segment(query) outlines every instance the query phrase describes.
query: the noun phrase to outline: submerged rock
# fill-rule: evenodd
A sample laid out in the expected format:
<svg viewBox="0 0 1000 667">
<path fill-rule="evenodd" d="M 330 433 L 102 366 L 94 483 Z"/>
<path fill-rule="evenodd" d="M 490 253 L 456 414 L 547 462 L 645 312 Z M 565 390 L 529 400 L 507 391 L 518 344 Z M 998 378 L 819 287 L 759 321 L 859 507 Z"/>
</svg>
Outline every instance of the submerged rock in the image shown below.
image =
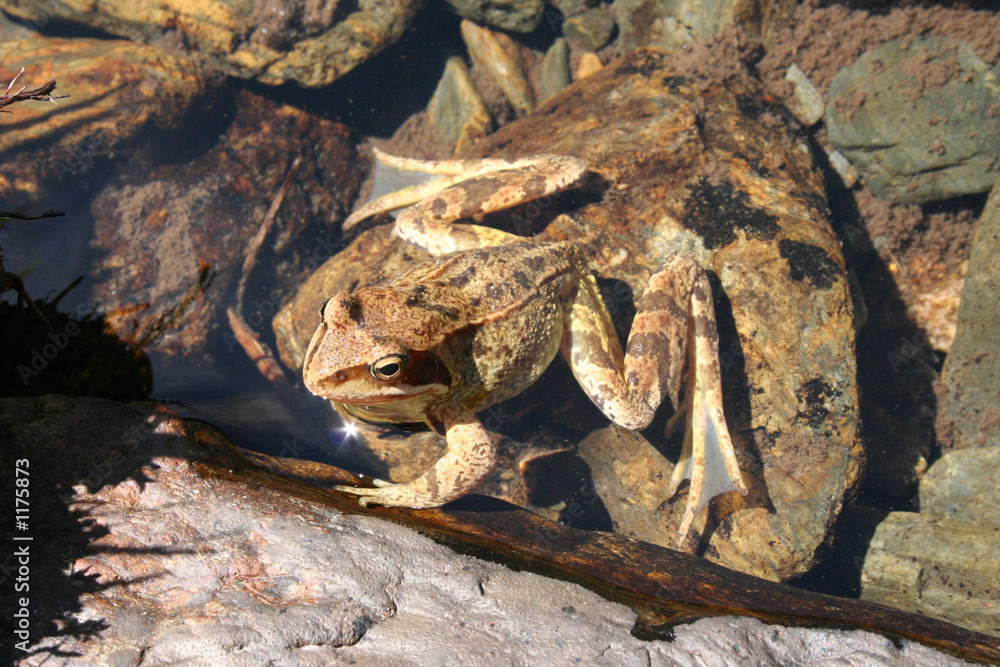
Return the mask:
<svg viewBox="0 0 1000 667">
<path fill-rule="evenodd" d="M 570 50 L 566 39 L 558 37 L 543 57 L 539 85 L 539 98 L 543 102 L 570 84 L 572 80 L 572 74 L 570 64 Z"/>
<path fill-rule="evenodd" d="M 751 82 L 693 80 L 671 69 L 668 55 L 644 49 L 551 97 L 536 113 L 499 130 L 477 147 L 477 155 L 517 156 L 544 152 L 577 155 L 589 163 L 592 177 L 580 191 L 527 205 L 512 215 L 516 234 L 543 232 L 549 239 L 574 239 L 582 245 L 602 281 L 606 301 L 623 337 L 630 326 L 634 300 L 666 253 L 683 249 L 719 278 L 717 296 L 727 417 L 752 494 L 744 499 L 733 493 L 714 502 L 705 539 L 705 556 L 730 567 L 777 580 L 806 572 L 860 472 L 861 446 L 858 439 L 852 310 L 840 246 L 826 218 L 822 178 L 781 108 L 768 106 Z M 317 322 L 316 309 L 330 294 L 400 274 L 422 252 L 389 238 L 388 225 L 366 231 L 312 277 L 275 322 L 285 362 L 297 368 Z M 580 451 L 601 451 L 599 460 L 579 461 L 571 467 L 596 471 L 559 496 L 566 506 L 584 507 L 573 495 L 599 493 L 605 522 L 638 539 L 674 545 L 683 502 L 669 502 L 666 482 L 645 490 L 656 502 L 614 493 L 634 471 L 651 469 L 662 456 L 646 443 L 631 468 L 604 466 L 617 455 L 617 429 L 601 432 L 612 440 Z M 533 458 L 531 443 L 543 433 L 567 446 L 608 425 L 561 365 L 555 363 L 533 388 L 484 414 L 490 428 L 524 444 L 522 460 Z M 645 432 L 654 446 L 668 455 L 662 464 L 668 477 L 679 443 L 665 442 L 661 424 Z"/>
<path fill-rule="evenodd" d="M 563 24 L 562 31 L 566 39 L 573 44 L 590 51 L 597 51 L 606 45 L 610 40 L 615 29 L 615 23 L 609 12 L 596 8 L 586 10 L 566 19 Z"/>
<path fill-rule="evenodd" d="M 112 156 L 135 148 L 139 139 L 148 140 L 155 134 L 178 129 L 190 108 L 209 89 L 205 78 L 190 60 L 141 44 L 116 40 L 47 38 L 38 36 L 20 41 L 0 42 L 0 79 L 5 87 L 22 67 L 26 69 L 18 84 L 31 86 L 55 78 L 58 84 L 56 93 L 70 96 L 55 103 L 34 102 L 15 106 L 12 118 L 4 118 L 0 135 L 0 187 L 5 211 L 28 205 L 46 206 L 53 198 L 51 189 L 84 190 L 107 175 L 96 168 Z"/>
<path fill-rule="evenodd" d="M 876 193 L 898 203 L 923 203 L 988 191 L 1000 173 L 1000 125 L 997 121 L 997 111 L 1000 107 L 1000 69 L 988 67 L 964 41 L 954 39 L 908 38 L 888 42 L 868 51 L 851 66 L 843 68 L 831 81 L 826 116 L 829 139 L 860 171 Z"/>
<path fill-rule="evenodd" d="M 1000 310 L 997 306 L 1000 293 L 1000 264 L 997 260 L 997 251 L 1000 246 L 1000 180 L 997 181 L 977 224 L 959 309 L 957 332 L 943 370 L 944 395 L 940 409 L 940 419 L 956 447 L 1000 446 Z"/>
<path fill-rule="evenodd" d="M 492 120 L 486 107 L 475 88 L 467 68 L 462 59 L 456 56 L 449 59 L 433 96 L 427 107 L 427 113 L 430 120 L 438 129 L 443 137 L 453 145 L 456 152 L 465 150 L 473 141 L 486 135 L 491 126 Z"/>
<path fill-rule="evenodd" d="M 108 185 L 93 202 L 95 245 L 100 251 L 92 294 L 103 310 L 118 312 L 114 328 L 124 335 L 134 331 L 168 330 L 171 334 L 153 345 L 157 351 L 199 366 L 221 352 L 219 328 L 228 331 L 224 309 L 235 304 L 233 296 L 249 247 L 297 157 L 302 158 L 276 216 L 281 231 L 269 234 L 263 251 L 277 258 L 279 272 L 292 280 L 321 263 L 339 242 L 339 232 L 325 228 L 330 218 L 350 205 L 360 181 L 360 174 L 347 166 L 354 157 L 353 138 L 347 127 L 245 92 L 236 99 L 236 115 L 215 144 L 185 164 L 165 164 L 139 168 Z M 273 281 L 250 280 L 244 316 L 258 330 L 277 311 L 278 296 L 261 287 Z M 229 353 L 243 355 L 233 340 L 225 340 Z"/>
<path fill-rule="evenodd" d="M 458 15 L 476 22 L 481 23 L 496 29 L 521 33 L 529 33 L 535 30 L 542 20 L 545 6 L 544 0 L 446 0 Z"/>
</svg>

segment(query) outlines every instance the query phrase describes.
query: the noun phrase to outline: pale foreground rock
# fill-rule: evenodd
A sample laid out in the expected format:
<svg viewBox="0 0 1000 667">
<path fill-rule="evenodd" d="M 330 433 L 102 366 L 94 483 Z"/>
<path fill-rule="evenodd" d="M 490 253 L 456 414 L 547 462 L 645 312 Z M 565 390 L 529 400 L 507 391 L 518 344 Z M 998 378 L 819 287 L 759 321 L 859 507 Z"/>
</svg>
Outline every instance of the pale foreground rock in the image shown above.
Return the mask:
<svg viewBox="0 0 1000 667">
<path fill-rule="evenodd" d="M 13 654 L 20 665 L 157 665 L 502 664 L 688 665 L 717 664 L 957 665 L 968 664 L 914 643 L 898 648 L 885 637 L 858 631 L 790 629 L 732 617 L 708 619 L 676 628 L 676 642 L 644 641 L 629 634 L 636 614 L 581 587 L 457 554 L 407 528 L 382 520 L 353 516 L 248 481 L 226 476 L 196 459 L 217 445 L 195 437 L 173 412 L 151 403 L 125 405 L 104 400 L 47 397 L 0 401 L 0 433 L 4 466 L 28 458 L 35 495 L 32 517 L 32 626 L 29 652 Z"/>
</svg>

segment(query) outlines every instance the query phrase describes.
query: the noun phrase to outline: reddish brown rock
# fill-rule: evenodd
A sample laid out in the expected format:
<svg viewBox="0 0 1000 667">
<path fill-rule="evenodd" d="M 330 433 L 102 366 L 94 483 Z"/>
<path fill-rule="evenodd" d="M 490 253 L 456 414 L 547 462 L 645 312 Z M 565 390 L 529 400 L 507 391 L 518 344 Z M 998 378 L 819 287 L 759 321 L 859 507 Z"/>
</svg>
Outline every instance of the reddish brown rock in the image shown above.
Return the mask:
<svg viewBox="0 0 1000 667">
<path fill-rule="evenodd" d="M 522 234 L 544 231 L 547 237 L 580 241 L 599 273 L 606 300 L 623 336 L 628 329 L 634 300 L 664 255 L 673 250 L 687 250 L 717 277 L 716 307 L 719 317 L 727 415 L 752 492 L 747 498 L 727 496 L 714 504 L 706 536 L 706 556 L 737 569 L 780 580 L 806 571 L 861 470 L 861 446 L 858 440 L 853 318 L 841 248 L 827 221 L 822 178 L 782 108 L 768 104 L 754 85 L 736 78 L 723 83 L 689 77 L 670 69 L 668 57 L 656 51 L 639 51 L 555 96 L 533 114 L 498 131 L 477 148 L 477 154 L 510 156 L 546 152 L 577 155 L 589 161 L 592 177 L 580 191 L 530 205 L 493 221 Z M 563 373 L 550 369 L 541 382 L 517 399 L 545 406 L 531 421 L 523 418 L 529 411 L 511 411 L 497 430 L 522 437 L 555 427 L 571 444 L 605 423 Z M 318 305 L 330 294 L 391 273 L 382 265 L 386 257 L 416 256 L 415 251 L 386 245 L 387 230 L 365 233 L 328 267 L 349 265 L 350 280 L 312 278 L 284 316 L 302 322 L 294 335 L 308 341 Z M 672 544 L 683 503 L 669 503 L 665 484 L 649 491 L 659 502 L 638 503 L 631 493 L 600 496 L 615 526 L 625 533 L 662 544 Z M 619 488 L 630 471 L 612 471 L 589 482 L 599 491 Z M 581 448 L 581 453 L 598 452 L 590 467 L 615 459 L 616 442 Z M 662 438 L 662 425 L 646 431 L 651 443 L 672 458 L 678 452 Z M 303 343 L 284 342 L 285 348 L 298 364 Z M 654 463 L 640 455 L 633 465 L 647 469 Z M 575 220 L 554 217 L 567 211 Z M 363 250 L 375 243 L 378 253 Z"/>
<path fill-rule="evenodd" d="M 291 80 L 307 86 L 327 85 L 398 39 L 408 27 L 423 4 L 422 0 L 377 0 L 360 4 L 298 0 L 268 0 L 253 2 L 234 0 L 138 0 L 109 3 L 82 3 L 71 0 L 54 0 L 42 6 L 32 0 L 2 0 L 0 7 L 19 19 L 44 25 L 53 19 L 102 30 L 114 35 L 183 50 L 202 64 L 234 76 L 256 79 L 266 84 L 279 84 Z"/>
</svg>

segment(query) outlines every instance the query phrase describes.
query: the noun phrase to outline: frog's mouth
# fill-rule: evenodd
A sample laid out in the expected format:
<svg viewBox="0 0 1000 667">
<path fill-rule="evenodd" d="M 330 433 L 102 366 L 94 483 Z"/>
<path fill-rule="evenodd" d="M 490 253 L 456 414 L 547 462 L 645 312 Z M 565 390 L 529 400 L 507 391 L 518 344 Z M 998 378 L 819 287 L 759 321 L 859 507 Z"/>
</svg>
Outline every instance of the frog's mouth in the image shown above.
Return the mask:
<svg viewBox="0 0 1000 667">
<path fill-rule="evenodd" d="M 339 399 L 330 399 L 352 416 L 372 424 L 426 424 L 429 409 L 444 388 L 434 384 L 415 387 L 407 393 L 392 395 L 381 395 L 363 398 Z"/>
<path fill-rule="evenodd" d="M 414 432 L 426 431 L 432 428 L 426 421 L 415 421 L 413 417 L 404 418 L 400 415 L 394 415 L 388 414 L 383 410 L 366 405 L 358 404 L 340 403 L 339 407 L 342 414 L 367 423 L 379 426 L 391 425 L 403 431 Z"/>
</svg>

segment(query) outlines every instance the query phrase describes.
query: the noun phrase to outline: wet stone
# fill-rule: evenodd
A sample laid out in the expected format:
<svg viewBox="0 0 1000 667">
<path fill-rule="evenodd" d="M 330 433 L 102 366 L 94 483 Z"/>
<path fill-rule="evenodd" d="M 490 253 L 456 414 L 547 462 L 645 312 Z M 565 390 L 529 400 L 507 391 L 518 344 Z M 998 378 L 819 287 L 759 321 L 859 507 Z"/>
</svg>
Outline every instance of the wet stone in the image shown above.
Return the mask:
<svg viewBox="0 0 1000 667">
<path fill-rule="evenodd" d="M 614 20 L 608 12 L 598 8 L 586 10 L 565 20 L 562 28 L 563 34 L 569 42 L 586 50 L 597 51 L 606 45 L 610 40 L 615 28 Z"/>
<path fill-rule="evenodd" d="M 354 156 L 353 137 L 346 127 L 248 93 L 237 95 L 235 116 L 217 142 L 185 164 L 139 165 L 103 189 L 93 203 L 95 225 L 93 245 L 101 251 L 94 270 L 96 276 L 91 295 L 104 311 L 117 313 L 112 326 L 124 335 L 136 330 L 152 332 L 165 327 L 171 334 L 153 344 L 157 351 L 196 365 L 207 363 L 222 350 L 242 355 L 232 338 L 218 339 L 230 330 L 225 316 L 250 246 L 295 158 L 303 155 L 294 184 L 283 200 L 275 221 L 280 232 L 271 231 L 263 250 L 274 255 L 278 276 L 257 269 L 250 277 L 244 316 L 252 329 L 261 330 L 277 310 L 282 296 L 267 287 L 284 279 L 294 283 L 324 259 L 339 240 L 339 232 L 327 227 L 330 217 L 344 211 L 355 195 L 362 174 L 348 166 Z"/>
<path fill-rule="evenodd" d="M 145 45 L 116 40 L 74 39 L 36 37 L 22 41 L 0 42 L 0 79 L 5 87 L 23 66 L 26 70 L 17 83 L 34 87 L 50 79 L 57 79 L 56 94 L 66 93 L 71 96 L 57 102 L 26 102 L 13 107 L 13 117 L 5 118 L 0 136 L 0 152 L 5 156 L 0 168 L 0 184 L 4 209 L 13 210 L 26 205 L 51 206 L 56 190 L 85 190 L 107 176 L 106 170 L 94 170 L 110 155 L 126 151 L 165 132 L 178 129 L 194 101 L 204 98 L 209 85 L 191 61 Z"/>
<path fill-rule="evenodd" d="M 830 142 L 858 167 L 864 179 L 877 194 L 898 203 L 918 204 L 989 191 L 1000 174 L 1000 126 L 995 117 L 1000 104 L 1000 71 L 985 64 L 966 42 L 950 38 L 909 38 L 888 42 L 866 52 L 855 63 L 840 70 L 831 82 L 826 116 Z"/>
<path fill-rule="evenodd" d="M 572 76 L 570 66 L 570 51 L 566 39 L 558 38 L 548 50 L 545 55 L 542 62 L 542 70 L 539 85 L 539 98 L 543 101 L 560 91 L 571 83 Z"/>
<path fill-rule="evenodd" d="M 453 144 L 456 152 L 466 149 L 471 141 L 486 135 L 491 125 L 491 118 L 470 77 L 468 70 L 460 57 L 454 56 L 447 61 L 444 72 L 427 109 L 430 120 L 436 125 L 442 136 Z"/>
<path fill-rule="evenodd" d="M 711 36 L 732 25 L 734 17 L 741 17 L 748 28 L 759 30 L 760 15 L 755 2 L 746 0 L 615 0 L 612 6 L 620 32 L 620 40 L 623 50 L 642 46 L 656 46 L 674 50 L 679 49 L 694 39 Z"/>
<path fill-rule="evenodd" d="M 1000 446 L 950 451 L 932 466 L 920 484 L 920 513 L 896 512 L 890 514 L 877 528 L 862 570 L 862 597 L 908 610 L 935 616 L 966 627 L 999 637 L 1000 587 L 996 574 L 1000 569 L 1000 495 L 996 481 L 1000 475 Z"/>
<path fill-rule="evenodd" d="M 822 176 L 785 114 L 769 113 L 765 98 L 752 82 L 737 79 L 688 87 L 663 51 L 640 50 L 571 85 L 533 114 L 504 127 L 480 142 L 471 157 L 553 153 L 579 156 L 589 164 L 591 175 L 585 187 L 524 211 L 519 233 L 543 231 L 550 240 L 576 239 L 595 268 L 620 337 L 629 330 L 635 299 L 643 293 L 648 278 L 669 252 L 685 251 L 718 278 L 716 297 L 726 415 L 751 495 L 727 494 L 710 504 L 701 547 L 707 559 L 771 579 L 785 580 L 809 569 L 847 494 L 860 478 L 862 448 L 858 437 L 853 314 L 840 243 L 826 219 Z M 658 464 L 668 479 L 680 444 L 664 438 L 662 422 L 642 434 L 619 434 L 587 399 L 563 366 L 554 363 L 534 386 L 499 406 L 495 430 L 530 449 L 530 441 L 544 431 L 563 443 L 598 453 L 602 466 L 577 459 L 579 470 L 592 470 L 593 478 L 570 484 L 575 492 L 591 483 L 615 523 L 639 539 L 674 546 L 685 497 L 669 498 L 667 484 L 633 485 Z M 278 339 L 285 359 L 297 364 L 315 328 L 316 309 L 330 294 L 398 275 L 423 254 L 389 237 L 389 225 L 376 223 L 319 270 L 279 316 Z M 629 465 L 613 465 L 624 439 L 633 447 Z M 638 502 L 630 493 L 639 486 L 654 500 Z M 532 482 L 549 489 L 547 478 Z"/>
<path fill-rule="evenodd" d="M 536 29 L 542 20 L 545 6 L 543 0 L 446 0 L 458 15 L 476 22 L 496 29 L 521 33 L 529 33 Z"/>
<path fill-rule="evenodd" d="M 785 79 L 793 83 L 795 87 L 793 96 L 790 102 L 790 110 L 795 114 L 796 118 L 806 126 L 810 127 L 822 119 L 825 109 L 825 103 L 821 94 L 797 65 L 793 63 L 786 72 Z"/>
<path fill-rule="evenodd" d="M 518 115 L 528 114 L 535 106 L 534 94 L 518 59 L 516 43 L 507 35 L 481 27 L 466 19 L 461 22 L 461 33 L 473 63 L 491 76 Z"/>
<path fill-rule="evenodd" d="M 945 393 L 940 410 L 940 417 L 956 447 L 1000 446 L 1000 312 L 997 307 L 997 296 L 1000 292 L 1000 265 L 997 261 L 997 250 L 1000 246 L 1000 180 L 998 180 L 979 219 L 973 240 L 971 254 L 959 309 L 956 335 L 943 369 Z"/>
<path fill-rule="evenodd" d="M 348 7 L 338 2 L 311 2 L 307 0 L 269 0 L 265 2 L 246 2 L 239 0 L 141 0 L 111 3 L 80 3 L 69 0 L 54 0 L 43 5 L 30 0 L 1 0 L 0 7 L 16 18 L 43 25 L 54 20 L 98 29 L 117 36 L 141 42 L 154 43 L 161 40 L 178 45 L 201 63 L 230 75 L 274 85 L 290 81 L 313 87 L 327 85 L 394 42 L 404 33 L 423 4 L 423 0 L 373 0 Z"/>
</svg>

